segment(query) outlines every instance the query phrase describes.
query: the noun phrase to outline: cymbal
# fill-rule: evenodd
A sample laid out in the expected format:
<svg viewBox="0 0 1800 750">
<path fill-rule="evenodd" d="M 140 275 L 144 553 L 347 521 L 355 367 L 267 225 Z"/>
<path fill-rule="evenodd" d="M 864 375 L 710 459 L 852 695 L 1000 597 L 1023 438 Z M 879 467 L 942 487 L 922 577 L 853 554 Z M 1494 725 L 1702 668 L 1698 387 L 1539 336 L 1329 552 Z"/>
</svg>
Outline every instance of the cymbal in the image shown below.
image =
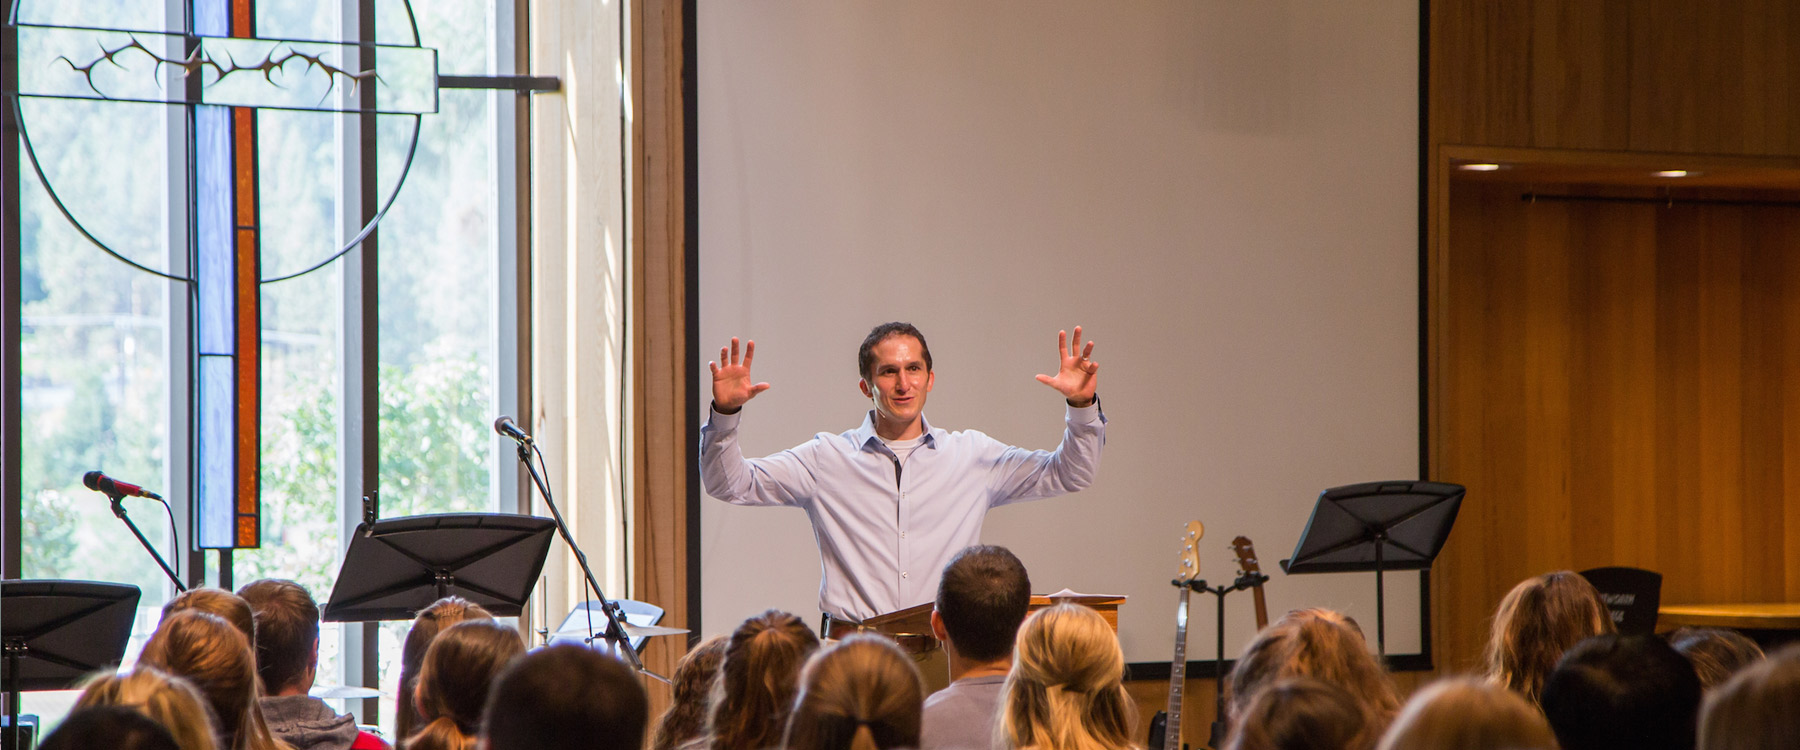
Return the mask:
<svg viewBox="0 0 1800 750">
<path fill-rule="evenodd" d="M 661 626 L 641 626 L 628 623 L 622 623 L 627 635 L 631 637 L 651 637 L 684 634 L 690 631 L 686 629 Z M 585 629 L 571 629 L 549 633 L 553 637 L 565 637 L 586 638 L 591 634 Z M 596 626 L 593 636 L 598 637 L 604 635 L 605 629 L 604 622 L 596 622 Z"/>
<path fill-rule="evenodd" d="M 391 697 L 390 693 L 379 689 L 359 686 L 327 685 L 317 685 L 308 692 L 312 697 L 324 699 L 361 699 L 381 697 Z"/>
</svg>

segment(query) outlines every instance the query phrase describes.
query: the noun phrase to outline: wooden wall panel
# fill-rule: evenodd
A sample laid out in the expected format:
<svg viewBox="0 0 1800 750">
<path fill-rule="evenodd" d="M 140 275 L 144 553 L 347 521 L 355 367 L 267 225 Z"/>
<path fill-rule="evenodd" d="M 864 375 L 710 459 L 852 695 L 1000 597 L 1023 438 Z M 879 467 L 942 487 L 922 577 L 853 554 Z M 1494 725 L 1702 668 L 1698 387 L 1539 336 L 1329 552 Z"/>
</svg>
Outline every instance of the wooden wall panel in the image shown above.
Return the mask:
<svg viewBox="0 0 1800 750">
<path fill-rule="evenodd" d="M 1791 0 L 1738 0 L 1701 4 L 1688 0 L 1433 0 L 1429 1 L 1430 140 L 1435 144 L 1449 144 L 1705 154 L 1800 155 L 1800 116 L 1795 87 L 1800 84 L 1800 11 Z"/>
<path fill-rule="evenodd" d="M 1800 574 L 1800 524 L 1792 518 L 1795 471 L 1800 468 L 1800 358 L 1795 357 L 1800 309 L 1800 207 L 1657 205 L 1599 202 L 1523 202 L 1517 185 L 1453 187 L 1449 200 L 1442 384 L 1435 424 L 1442 437 L 1432 476 L 1468 485 L 1470 494 L 1435 575 L 1440 670 L 1474 669 L 1492 608 L 1515 582 L 1544 571 L 1621 564 L 1656 569 L 1665 575 L 1664 602 L 1772 601 L 1794 595 Z"/>
</svg>

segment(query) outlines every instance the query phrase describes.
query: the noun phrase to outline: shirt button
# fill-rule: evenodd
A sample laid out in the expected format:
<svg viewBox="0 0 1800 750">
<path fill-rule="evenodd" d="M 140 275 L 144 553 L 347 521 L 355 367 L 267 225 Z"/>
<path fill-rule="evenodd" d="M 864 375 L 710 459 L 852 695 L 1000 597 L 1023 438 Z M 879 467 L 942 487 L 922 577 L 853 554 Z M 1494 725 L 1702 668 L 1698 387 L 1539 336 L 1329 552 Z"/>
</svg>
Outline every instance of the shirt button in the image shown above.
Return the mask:
<svg viewBox="0 0 1800 750">
<path fill-rule="evenodd" d="M 906 533 L 907 532 L 903 531 L 899 533 L 901 538 L 906 538 Z"/>
<path fill-rule="evenodd" d="M 908 573 L 903 571 L 901 575 L 902 578 L 904 579 L 908 578 Z"/>
</svg>

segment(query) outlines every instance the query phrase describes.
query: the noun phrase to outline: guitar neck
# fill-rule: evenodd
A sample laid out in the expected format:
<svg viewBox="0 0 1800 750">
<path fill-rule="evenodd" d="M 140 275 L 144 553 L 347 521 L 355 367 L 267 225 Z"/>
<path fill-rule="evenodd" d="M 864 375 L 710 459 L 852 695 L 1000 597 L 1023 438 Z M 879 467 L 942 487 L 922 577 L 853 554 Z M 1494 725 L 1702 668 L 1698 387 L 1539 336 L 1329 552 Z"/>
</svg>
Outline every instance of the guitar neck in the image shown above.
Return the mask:
<svg viewBox="0 0 1800 750">
<path fill-rule="evenodd" d="M 1256 626 L 1259 632 L 1268 626 L 1268 616 L 1263 585 L 1259 584 L 1253 587 L 1253 592 Z"/>
<path fill-rule="evenodd" d="M 1165 731 L 1162 750 L 1182 750 L 1180 731 L 1185 682 L 1187 627 L 1190 589 L 1183 585 L 1180 589 L 1177 617 L 1177 628 L 1171 672 L 1170 696 L 1166 714 Z"/>
</svg>

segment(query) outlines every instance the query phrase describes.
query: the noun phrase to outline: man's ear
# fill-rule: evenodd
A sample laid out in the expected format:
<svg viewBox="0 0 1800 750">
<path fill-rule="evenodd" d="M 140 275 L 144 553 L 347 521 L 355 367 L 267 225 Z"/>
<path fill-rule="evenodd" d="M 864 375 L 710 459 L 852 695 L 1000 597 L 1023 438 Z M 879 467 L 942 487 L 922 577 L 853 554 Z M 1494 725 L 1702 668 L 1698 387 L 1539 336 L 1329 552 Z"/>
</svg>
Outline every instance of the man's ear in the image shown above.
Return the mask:
<svg viewBox="0 0 1800 750">
<path fill-rule="evenodd" d="M 930 624 L 932 633 L 935 638 L 942 642 L 948 642 L 948 637 L 947 630 L 944 625 L 941 615 L 934 607 L 930 616 Z"/>
<path fill-rule="evenodd" d="M 865 398 L 873 398 L 873 393 L 867 381 L 859 378 L 858 383 L 858 387 Z"/>
<path fill-rule="evenodd" d="M 316 668 L 319 661 L 319 657 L 320 639 L 316 636 L 311 649 L 310 662 L 313 667 Z"/>
<path fill-rule="evenodd" d="M 931 391 L 935 380 L 935 371 L 928 371 L 927 379 L 924 388 L 926 392 Z"/>
</svg>

